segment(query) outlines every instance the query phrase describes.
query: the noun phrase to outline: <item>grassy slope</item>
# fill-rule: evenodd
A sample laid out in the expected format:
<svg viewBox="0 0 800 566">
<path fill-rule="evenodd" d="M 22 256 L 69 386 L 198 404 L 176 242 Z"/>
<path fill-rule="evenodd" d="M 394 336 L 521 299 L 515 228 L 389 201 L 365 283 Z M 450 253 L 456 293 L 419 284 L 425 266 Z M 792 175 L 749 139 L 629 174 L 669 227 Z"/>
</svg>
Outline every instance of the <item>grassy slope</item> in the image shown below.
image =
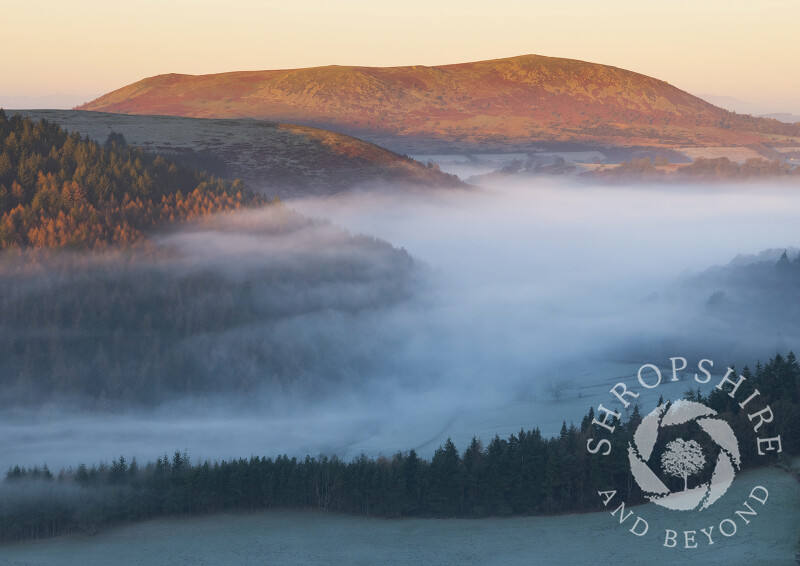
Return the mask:
<svg viewBox="0 0 800 566">
<path fill-rule="evenodd" d="M 179 564 L 215 564 L 222 565 L 255 564 L 493 564 L 516 565 L 547 564 L 628 564 L 671 565 L 680 561 L 691 564 L 793 564 L 800 521 L 800 484 L 787 473 L 771 467 L 740 474 L 724 498 L 703 513 L 685 513 L 668 511 L 650 504 L 632 509 L 648 521 L 651 527 L 646 537 L 638 538 L 627 532 L 633 519 L 621 526 L 608 512 L 550 517 L 474 520 L 385 520 L 320 513 L 284 512 L 218 516 L 186 520 L 159 520 L 102 532 L 93 538 L 83 535 L 0 547 L 0 554 L 7 563 L 18 565 L 104 565 L 112 555 L 116 564 L 148 564 L 153 566 Z M 759 514 L 746 526 L 738 519 L 739 532 L 729 540 L 717 535 L 713 547 L 703 543 L 705 536 L 698 530 L 714 524 L 712 536 L 717 534 L 719 521 L 728 518 L 737 520 L 736 513 L 754 485 L 765 485 L 771 494 L 765 506 L 753 503 Z M 668 549 L 662 547 L 664 529 L 697 530 L 698 549 Z"/>
<path fill-rule="evenodd" d="M 435 67 L 418 66 L 385 68 L 332 66 L 290 70 L 239 72 L 197 76 L 170 74 L 147 78 L 107 94 L 79 109 L 136 114 L 159 114 L 217 118 L 248 117 L 320 125 L 382 141 L 388 137 L 436 139 L 468 146 L 554 142 L 606 143 L 616 145 L 740 145 L 773 142 L 773 136 L 800 136 L 800 126 L 730 113 L 657 79 L 614 67 L 574 60 L 528 55 L 511 58 Z"/>
<path fill-rule="evenodd" d="M 214 120 L 159 116 L 131 116 L 93 112 L 48 110 L 15 111 L 33 118 L 45 118 L 56 122 L 69 130 L 75 130 L 102 142 L 111 131 L 121 132 L 128 142 L 155 151 L 207 150 L 224 160 L 232 176 L 242 178 L 251 188 L 282 197 L 312 194 L 325 194 L 368 183 L 392 182 L 420 186 L 457 186 L 457 182 L 448 176 L 376 145 L 349 136 L 303 126 L 239 119 Z"/>
</svg>

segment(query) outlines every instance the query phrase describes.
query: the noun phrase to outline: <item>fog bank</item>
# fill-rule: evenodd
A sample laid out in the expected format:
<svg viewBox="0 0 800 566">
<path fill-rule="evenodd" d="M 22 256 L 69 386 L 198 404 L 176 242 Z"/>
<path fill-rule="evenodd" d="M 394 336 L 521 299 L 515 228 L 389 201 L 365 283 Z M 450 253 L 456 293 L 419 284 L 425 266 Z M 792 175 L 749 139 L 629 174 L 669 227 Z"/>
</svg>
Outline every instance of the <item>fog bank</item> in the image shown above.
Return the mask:
<svg viewBox="0 0 800 566">
<path fill-rule="evenodd" d="M 539 426 L 546 435 L 556 433 L 563 419 L 578 421 L 588 408 L 604 398 L 615 379 L 633 380 L 641 363 L 667 364 L 669 356 L 712 357 L 718 366 L 755 360 L 794 347 L 800 332 L 776 310 L 745 309 L 732 327 L 730 311 L 708 310 L 706 289 L 676 295 L 675 286 L 739 255 L 797 245 L 800 194 L 788 187 L 750 186 L 594 187 L 539 180 L 497 190 L 465 192 L 360 193 L 291 203 L 303 215 L 328 219 L 349 231 L 377 237 L 407 251 L 415 261 L 408 263 L 402 250 L 359 244 L 360 238 L 304 229 L 272 239 L 261 213 L 248 213 L 234 223 L 176 232 L 158 240 L 156 245 L 180 252 L 164 269 L 171 273 L 195 269 L 256 290 L 252 304 L 268 305 L 257 317 L 191 332 L 173 345 L 211 375 L 230 377 L 237 387 L 225 392 L 227 377 L 202 394 L 175 394 L 157 406 L 89 415 L 51 406 L 30 410 L 6 409 L 0 417 L 9 442 L 0 465 L 48 463 L 52 467 L 124 456 L 144 460 L 179 448 L 194 458 L 225 458 L 265 454 L 336 454 L 345 458 L 417 448 L 426 456 L 450 435 L 461 449 L 473 434 L 485 438 Z M 679 382 L 653 394 L 679 397 L 691 382 Z M 220 308 L 220 296 L 208 295 L 208 308 Z M 278 388 L 270 372 L 283 367 Z M 241 307 L 234 297 L 220 312 Z"/>
</svg>

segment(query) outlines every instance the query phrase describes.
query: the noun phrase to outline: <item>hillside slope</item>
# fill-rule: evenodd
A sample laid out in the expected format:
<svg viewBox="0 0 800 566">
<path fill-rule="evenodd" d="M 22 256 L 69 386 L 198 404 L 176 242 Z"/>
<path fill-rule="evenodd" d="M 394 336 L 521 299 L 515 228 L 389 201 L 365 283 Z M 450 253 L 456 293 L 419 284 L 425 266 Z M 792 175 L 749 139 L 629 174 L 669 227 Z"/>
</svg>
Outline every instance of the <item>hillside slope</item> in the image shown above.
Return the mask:
<svg viewBox="0 0 800 566">
<path fill-rule="evenodd" d="M 238 72 L 197 76 L 170 74 L 148 78 L 112 92 L 78 108 L 84 110 L 134 114 L 154 114 L 217 118 L 250 118 L 284 121 L 324 127 L 360 136 L 391 147 L 427 147 L 416 142 L 435 141 L 473 148 L 564 142 L 628 146 L 637 145 L 675 146 L 684 145 L 741 145 L 783 141 L 782 136 L 800 136 L 800 125 L 730 113 L 657 79 L 611 66 L 566 59 L 526 55 L 512 58 L 433 67 L 419 66 L 385 68 L 334 66 L 289 70 Z M 386 141 L 399 138 L 405 145 Z"/>
<path fill-rule="evenodd" d="M 127 145 L 121 137 L 112 137 L 103 145 L 62 128 L 57 123 L 44 120 L 36 121 L 16 115 L 9 117 L 0 109 L 0 248 L 100 248 L 116 244 L 131 245 L 142 241 L 149 230 L 168 223 L 188 220 L 209 214 L 265 204 L 265 199 L 249 190 L 240 180 L 228 181 Z"/>
<path fill-rule="evenodd" d="M 44 118 L 99 141 L 104 141 L 111 131 L 122 133 L 128 142 L 153 152 L 185 155 L 191 152 L 200 152 L 192 162 L 210 156 L 215 163 L 221 161 L 225 170 L 216 174 L 240 178 L 252 189 L 270 196 L 286 197 L 329 194 L 355 187 L 390 183 L 422 187 L 452 187 L 463 186 L 457 179 L 386 149 L 349 136 L 310 127 L 244 119 L 215 120 L 160 116 L 137 116 L 92 112 L 49 110 L 16 111 L 34 119 Z"/>
</svg>

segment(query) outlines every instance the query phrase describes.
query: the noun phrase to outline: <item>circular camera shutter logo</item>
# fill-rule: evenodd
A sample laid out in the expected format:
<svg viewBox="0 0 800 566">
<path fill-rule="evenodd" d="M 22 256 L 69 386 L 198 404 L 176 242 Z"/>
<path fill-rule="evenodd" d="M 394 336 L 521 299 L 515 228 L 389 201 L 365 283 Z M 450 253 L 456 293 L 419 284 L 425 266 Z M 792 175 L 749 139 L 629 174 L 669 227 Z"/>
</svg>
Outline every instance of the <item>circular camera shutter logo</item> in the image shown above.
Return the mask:
<svg viewBox="0 0 800 566">
<path fill-rule="evenodd" d="M 648 499 L 660 506 L 674 510 L 706 509 L 721 497 L 729 488 L 740 465 L 740 456 L 737 439 L 728 423 L 718 418 L 712 418 L 718 413 L 703 404 L 691 401 L 681 400 L 669 406 L 660 405 L 644 418 L 634 434 L 633 443 L 629 445 L 628 454 L 633 477 Z M 699 444 L 693 440 L 676 439 L 668 443 L 660 460 L 652 455 L 661 428 L 685 424 L 694 421 L 721 448 L 710 481 L 688 489 L 688 478 L 705 466 L 705 457 Z M 660 466 L 664 473 L 683 479 L 685 488 L 681 491 L 671 491 L 652 470 Z"/>
</svg>

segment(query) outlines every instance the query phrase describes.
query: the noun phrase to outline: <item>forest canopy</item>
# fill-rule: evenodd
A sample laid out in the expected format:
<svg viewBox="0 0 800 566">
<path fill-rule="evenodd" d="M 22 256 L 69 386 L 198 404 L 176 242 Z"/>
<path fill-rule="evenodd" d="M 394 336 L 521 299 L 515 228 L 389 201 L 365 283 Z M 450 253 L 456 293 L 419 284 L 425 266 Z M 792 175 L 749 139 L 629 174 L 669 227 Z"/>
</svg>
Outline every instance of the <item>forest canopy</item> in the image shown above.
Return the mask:
<svg viewBox="0 0 800 566">
<path fill-rule="evenodd" d="M 163 223 L 188 220 L 205 214 L 262 205 L 265 199 L 247 189 L 240 179 L 231 181 L 214 177 L 168 158 L 148 153 L 126 144 L 121 134 L 111 132 L 105 144 L 100 144 L 75 132 L 70 133 L 48 120 L 35 121 L 17 115 L 10 117 L 0 109 L 0 249 L 32 247 L 43 248 L 101 248 L 112 244 L 129 245 L 141 241 L 148 230 Z"/>
</svg>

